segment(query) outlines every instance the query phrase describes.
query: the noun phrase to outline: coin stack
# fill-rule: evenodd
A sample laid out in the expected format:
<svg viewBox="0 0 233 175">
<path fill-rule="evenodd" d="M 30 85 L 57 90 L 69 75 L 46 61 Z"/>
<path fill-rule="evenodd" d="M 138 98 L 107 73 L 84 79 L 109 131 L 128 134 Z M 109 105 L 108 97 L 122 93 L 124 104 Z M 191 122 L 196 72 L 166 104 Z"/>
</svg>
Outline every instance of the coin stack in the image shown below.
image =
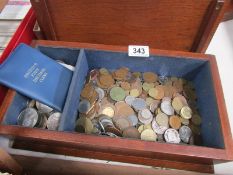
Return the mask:
<svg viewBox="0 0 233 175">
<path fill-rule="evenodd" d="M 155 141 L 173 143 L 194 144 L 195 138 L 194 136 L 200 137 L 200 132 L 201 118 L 198 112 L 196 104 L 197 99 L 192 83 L 182 78 L 173 77 L 159 76 L 153 72 L 131 72 L 127 67 L 122 67 L 113 71 L 103 68 L 91 70 L 88 75 L 80 96 L 81 96 L 78 108 L 79 112 L 76 123 L 76 131 L 79 132 L 91 134 L 106 135 L 112 137 L 122 137 L 138 139 L 149 141 Z"/>
<path fill-rule="evenodd" d="M 39 128 L 53 130 L 57 130 L 58 128 L 61 115 L 62 114 L 54 110 L 50 107 L 39 102 L 34 100 L 29 100 L 26 108 L 22 110 L 18 117 L 18 125 L 24 126 L 25 127 L 29 127 L 34 128 L 32 127 Z"/>
</svg>

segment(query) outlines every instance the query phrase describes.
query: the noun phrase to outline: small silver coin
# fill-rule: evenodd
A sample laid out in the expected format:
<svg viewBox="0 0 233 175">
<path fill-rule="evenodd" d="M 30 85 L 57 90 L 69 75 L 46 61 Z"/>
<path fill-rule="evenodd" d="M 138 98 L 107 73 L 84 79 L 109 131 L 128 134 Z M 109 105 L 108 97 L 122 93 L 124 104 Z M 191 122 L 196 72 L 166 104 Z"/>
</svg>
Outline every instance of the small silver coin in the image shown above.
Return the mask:
<svg viewBox="0 0 233 175">
<path fill-rule="evenodd" d="M 37 101 L 36 102 L 36 106 L 39 112 L 44 113 L 49 113 L 53 111 L 53 109 L 52 108 Z"/>
<path fill-rule="evenodd" d="M 181 140 L 179 134 L 177 130 L 170 128 L 166 130 L 164 134 L 165 141 L 169 143 L 180 143 Z"/>
<path fill-rule="evenodd" d="M 95 90 L 98 94 L 98 100 L 99 102 L 104 98 L 105 94 L 104 90 L 98 87 L 96 87 Z"/>
<path fill-rule="evenodd" d="M 152 124 L 152 128 L 154 131 L 156 133 L 160 135 L 164 134 L 164 132 L 169 128 L 164 126 L 159 126 L 155 119 L 153 119 Z"/>
<path fill-rule="evenodd" d="M 38 122 L 39 118 L 39 116 L 37 112 L 34 108 L 27 108 L 22 111 L 21 112 L 18 117 L 18 125 L 24 126 L 27 127 L 31 127 L 31 128 L 35 127 Z"/>
<path fill-rule="evenodd" d="M 139 111 L 145 109 L 147 106 L 145 100 L 141 98 L 135 98 L 135 99 L 132 103 L 132 107 L 136 110 L 134 111 Z"/>
<path fill-rule="evenodd" d="M 160 84 L 164 84 L 169 80 L 168 77 L 164 76 L 159 76 L 159 82 Z"/>
<path fill-rule="evenodd" d="M 138 123 L 138 117 L 135 115 L 131 115 L 127 117 L 133 126 L 136 126 Z"/>
<path fill-rule="evenodd" d="M 171 104 L 171 102 L 167 101 L 163 101 L 161 104 L 161 109 L 165 114 L 170 115 L 174 115 L 174 109 Z"/>
<path fill-rule="evenodd" d="M 190 138 L 192 134 L 192 133 L 191 129 L 187 126 L 183 125 L 179 130 L 179 134 L 182 141 L 186 143 L 189 143 Z"/>
<path fill-rule="evenodd" d="M 153 116 L 148 109 L 142 109 L 144 110 L 139 111 L 138 116 L 139 121 L 146 125 L 151 123 L 153 119 Z"/>
<path fill-rule="evenodd" d="M 89 101 L 85 99 L 84 99 L 80 101 L 78 109 L 80 113 L 85 113 L 89 111 L 87 110 L 89 110 L 91 106 Z"/>
<path fill-rule="evenodd" d="M 135 99 L 135 97 L 131 96 L 126 96 L 125 101 L 128 105 L 132 106 L 132 104 Z"/>
<path fill-rule="evenodd" d="M 61 113 L 57 112 L 56 112 L 52 114 L 51 114 L 48 119 L 47 124 L 47 128 L 50 130 L 57 130 L 58 129 L 61 116 Z"/>
</svg>

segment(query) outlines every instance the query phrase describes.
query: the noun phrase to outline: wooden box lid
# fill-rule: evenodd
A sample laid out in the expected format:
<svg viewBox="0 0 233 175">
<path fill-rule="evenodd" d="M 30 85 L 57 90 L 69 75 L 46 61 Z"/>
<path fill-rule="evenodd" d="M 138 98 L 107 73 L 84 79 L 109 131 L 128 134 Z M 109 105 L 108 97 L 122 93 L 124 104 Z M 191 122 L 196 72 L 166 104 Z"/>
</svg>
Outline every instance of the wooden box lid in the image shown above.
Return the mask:
<svg viewBox="0 0 233 175">
<path fill-rule="evenodd" d="M 48 40 L 75 41 L 88 43 L 114 45 L 128 45 L 132 44 L 139 45 L 148 45 L 153 48 L 171 50 L 198 52 L 203 52 L 207 47 L 223 15 L 224 9 L 228 1 L 210 0 L 148 0 L 144 1 L 140 0 L 55 0 L 31 0 L 32 5 L 36 13 L 37 19 L 43 33 Z"/>
</svg>

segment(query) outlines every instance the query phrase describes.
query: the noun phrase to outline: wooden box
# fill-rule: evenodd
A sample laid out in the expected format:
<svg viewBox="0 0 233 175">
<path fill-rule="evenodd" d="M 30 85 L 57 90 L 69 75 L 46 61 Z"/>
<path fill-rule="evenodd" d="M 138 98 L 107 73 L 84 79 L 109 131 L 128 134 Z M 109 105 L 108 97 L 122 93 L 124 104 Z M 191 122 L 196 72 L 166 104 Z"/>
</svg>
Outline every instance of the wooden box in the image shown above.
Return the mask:
<svg viewBox="0 0 233 175">
<path fill-rule="evenodd" d="M 61 154 L 141 164 L 205 172 L 213 172 L 212 160 L 233 160 L 232 139 L 222 89 L 216 62 L 214 56 L 182 51 L 192 51 L 201 52 L 205 50 L 223 14 L 224 3 L 213 0 L 199 1 L 174 1 L 169 0 L 159 1 L 111 1 L 103 0 L 99 2 L 93 0 L 85 1 L 59 0 L 55 3 L 51 0 L 32 0 L 32 4 L 36 11 L 38 22 L 47 39 L 64 41 L 35 41 L 32 45 L 53 59 L 60 59 L 76 66 L 62 115 L 59 131 L 51 131 L 33 128 L 26 128 L 15 125 L 20 110 L 25 107 L 27 98 L 13 91 L 9 90 L 0 111 L 1 124 L 0 133 L 14 138 L 13 148 L 17 148 Z M 204 123 L 201 128 L 203 142 L 203 146 L 191 146 L 152 142 L 129 139 L 103 137 L 73 132 L 80 92 L 87 70 L 103 66 L 109 68 L 117 68 L 121 66 L 126 66 L 139 71 L 153 71 L 160 74 L 164 73 L 181 77 L 185 77 L 193 81 L 198 94 L 198 103 Z M 131 58 L 127 56 L 127 44 L 148 45 L 154 49 L 150 49 L 151 56 L 147 58 Z M 164 69 L 160 69 L 160 65 L 164 65 Z M 78 41 L 80 42 L 63 42 L 65 41 Z M 170 49 L 168 50 L 157 50 L 159 49 Z M 82 43 L 88 42 L 93 44 Z"/>
</svg>

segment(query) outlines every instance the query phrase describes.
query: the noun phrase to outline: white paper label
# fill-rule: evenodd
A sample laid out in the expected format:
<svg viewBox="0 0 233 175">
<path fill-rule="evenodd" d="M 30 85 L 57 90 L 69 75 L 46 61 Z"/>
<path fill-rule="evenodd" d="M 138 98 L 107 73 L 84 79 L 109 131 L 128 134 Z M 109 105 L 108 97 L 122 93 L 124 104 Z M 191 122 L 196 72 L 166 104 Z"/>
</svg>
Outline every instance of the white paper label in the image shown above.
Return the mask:
<svg viewBox="0 0 233 175">
<path fill-rule="evenodd" d="M 137 57 L 149 57 L 149 46 L 143 46 L 129 45 L 128 48 L 128 56 Z"/>
</svg>

